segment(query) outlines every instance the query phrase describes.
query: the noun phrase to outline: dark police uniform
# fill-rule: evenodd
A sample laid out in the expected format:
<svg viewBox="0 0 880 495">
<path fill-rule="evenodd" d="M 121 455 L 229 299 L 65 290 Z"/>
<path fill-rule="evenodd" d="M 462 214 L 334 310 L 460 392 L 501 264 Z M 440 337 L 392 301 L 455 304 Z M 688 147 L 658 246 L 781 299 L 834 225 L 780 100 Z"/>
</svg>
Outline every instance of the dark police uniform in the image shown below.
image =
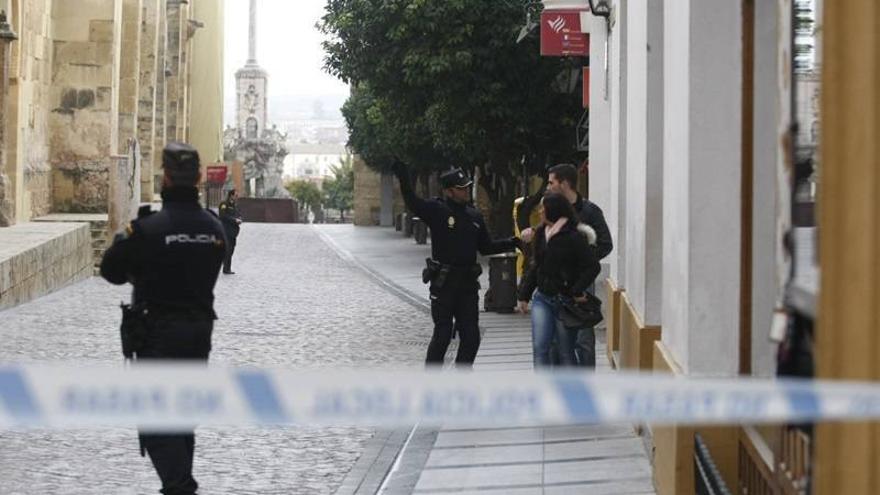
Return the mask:
<svg viewBox="0 0 880 495">
<path fill-rule="evenodd" d="M 132 221 L 124 234 L 119 234 L 104 256 L 101 265 L 101 275 L 114 285 L 130 282 L 134 285 L 133 304 L 145 307 L 144 315 L 146 334 L 142 344 L 135 352 L 137 360 L 166 359 L 207 360 L 211 347 L 211 337 L 215 316 L 213 289 L 226 253 L 226 243 L 224 230 L 218 218 L 200 206 L 196 187 L 172 187 L 162 191 L 163 206 L 161 211 Z M 192 430 L 175 434 L 139 434 L 142 447 L 147 451 L 162 482 L 162 494 L 194 494 L 198 486 L 192 475 L 194 435 Z M 198 170 L 198 154 L 190 146 L 170 142 L 163 153 L 163 163 L 167 175 L 180 171 L 185 175 Z"/>
<path fill-rule="evenodd" d="M 235 200 L 228 199 L 220 203 L 219 208 L 219 216 L 224 227 L 228 243 L 227 248 L 227 255 L 224 261 L 223 268 L 223 273 L 232 274 L 231 263 L 240 230 L 240 224 L 241 216 L 236 204 Z"/>
<path fill-rule="evenodd" d="M 434 324 L 434 332 L 428 348 L 426 360 L 427 364 L 442 364 L 453 333 L 459 334 L 460 344 L 456 359 L 457 364 L 472 365 L 481 342 L 478 325 L 479 289 L 478 277 L 481 270 L 476 257 L 478 251 L 484 255 L 513 250 L 517 244 L 514 239 L 496 240 L 491 239 L 482 216 L 475 208 L 467 204 L 460 204 L 450 199 L 425 200 L 417 197 L 412 189 L 408 175 L 401 165 L 396 165 L 394 170 L 400 181 L 402 194 L 408 209 L 430 227 L 432 259 L 429 263 L 427 279 L 430 284 L 431 311 Z M 441 175 L 441 183 L 444 188 L 457 187 L 470 187 L 471 181 L 459 168 Z"/>
</svg>

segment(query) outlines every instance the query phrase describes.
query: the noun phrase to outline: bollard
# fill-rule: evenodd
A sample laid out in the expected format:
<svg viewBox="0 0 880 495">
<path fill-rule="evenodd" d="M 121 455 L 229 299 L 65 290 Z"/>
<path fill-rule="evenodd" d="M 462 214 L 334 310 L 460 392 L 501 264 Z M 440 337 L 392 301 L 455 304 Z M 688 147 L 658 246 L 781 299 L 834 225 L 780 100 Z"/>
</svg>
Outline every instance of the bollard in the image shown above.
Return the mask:
<svg viewBox="0 0 880 495">
<path fill-rule="evenodd" d="M 413 235 L 413 216 L 408 212 L 404 213 L 403 224 L 403 233 L 405 237 L 409 237 Z"/>
<path fill-rule="evenodd" d="M 403 219 L 404 213 L 399 213 L 399 214 L 395 216 L 394 225 L 396 231 L 401 231 L 403 227 L 402 222 L 403 224 Z"/>
<path fill-rule="evenodd" d="M 489 286 L 484 303 L 485 310 L 500 313 L 511 313 L 515 311 L 517 300 L 517 285 L 516 262 L 517 256 L 515 252 L 511 252 L 489 256 Z"/>
<path fill-rule="evenodd" d="M 417 244 L 427 244 L 428 231 L 427 224 L 419 219 L 418 217 L 413 217 L 413 235 Z"/>
</svg>

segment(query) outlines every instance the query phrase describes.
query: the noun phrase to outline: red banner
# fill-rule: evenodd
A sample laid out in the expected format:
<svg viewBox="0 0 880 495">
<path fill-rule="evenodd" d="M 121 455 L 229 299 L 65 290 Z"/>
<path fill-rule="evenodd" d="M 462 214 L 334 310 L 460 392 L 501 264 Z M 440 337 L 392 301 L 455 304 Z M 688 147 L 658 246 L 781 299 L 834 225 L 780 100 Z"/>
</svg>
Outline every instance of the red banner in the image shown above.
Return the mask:
<svg viewBox="0 0 880 495">
<path fill-rule="evenodd" d="M 541 56 L 589 56 L 589 34 L 582 32 L 581 19 L 581 10 L 545 10 L 541 15 Z"/>
<path fill-rule="evenodd" d="M 211 184 L 223 184 L 226 182 L 228 170 L 226 166 L 207 166 L 206 169 L 206 181 Z"/>
</svg>

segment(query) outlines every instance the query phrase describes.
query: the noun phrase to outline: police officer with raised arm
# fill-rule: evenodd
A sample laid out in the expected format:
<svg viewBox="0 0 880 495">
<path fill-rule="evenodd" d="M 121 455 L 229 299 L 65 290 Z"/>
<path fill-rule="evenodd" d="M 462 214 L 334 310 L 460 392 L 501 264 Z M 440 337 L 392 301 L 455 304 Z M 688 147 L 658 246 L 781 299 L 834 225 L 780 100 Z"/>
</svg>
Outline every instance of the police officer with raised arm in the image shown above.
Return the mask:
<svg viewBox="0 0 880 495">
<path fill-rule="evenodd" d="M 430 228 L 432 258 L 428 260 L 422 279 L 429 285 L 434 332 L 427 351 L 426 364 L 431 365 L 441 365 L 454 332 L 461 338 L 456 359 L 456 366 L 471 367 L 481 344 L 478 324 L 479 286 L 478 278 L 482 270 L 477 261 L 477 252 L 487 255 L 513 250 L 518 244 L 518 239 L 491 240 L 481 213 L 470 204 L 472 180 L 458 167 L 440 175 L 444 198 L 426 200 L 419 197 L 414 193 L 409 175 L 404 165 L 397 162 L 392 169 L 399 180 L 402 195 L 409 210 Z"/>
<path fill-rule="evenodd" d="M 133 283 L 133 304 L 123 309 L 123 353 L 140 361 L 158 359 L 207 361 L 211 346 L 211 335 L 215 318 L 213 290 L 226 254 L 225 233 L 219 219 L 200 205 L 196 186 L 200 178 L 199 154 L 187 144 L 170 142 L 163 151 L 162 211 L 150 214 L 143 210 L 114 241 L 103 257 L 100 269 L 102 277 L 114 284 Z M 161 480 L 163 494 L 194 494 L 198 486 L 192 475 L 194 447 L 194 431 L 151 433 L 139 432 L 142 452 L 146 450 Z"/>
</svg>

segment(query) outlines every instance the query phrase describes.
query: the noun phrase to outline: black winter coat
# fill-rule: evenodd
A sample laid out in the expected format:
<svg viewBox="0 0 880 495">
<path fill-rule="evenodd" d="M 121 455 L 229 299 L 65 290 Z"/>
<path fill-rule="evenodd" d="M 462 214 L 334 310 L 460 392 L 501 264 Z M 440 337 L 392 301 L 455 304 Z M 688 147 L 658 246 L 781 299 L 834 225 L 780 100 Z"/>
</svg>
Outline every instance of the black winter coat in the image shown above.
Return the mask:
<svg viewBox="0 0 880 495">
<path fill-rule="evenodd" d="M 104 255 L 100 268 L 101 275 L 111 283 L 120 285 L 130 281 L 134 284 L 134 303 L 146 303 L 152 307 L 187 309 L 198 309 L 213 316 L 214 288 L 223 261 L 226 255 L 226 238 L 220 220 L 199 205 L 197 188 L 170 188 L 162 191 L 163 205 L 162 210 L 149 216 L 132 221 L 124 234 L 120 234 Z"/>
<path fill-rule="evenodd" d="M 610 254 L 613 249 L 613 244 L 611 235 L 602 211 L 600 207 L 582 196 L 578 195 L 576 202 L 572 205 L 579 217 L 580 222 L 589 226 L 596 232 L 596 241 L 591 249 L 595 251 L 595 255 L 599 260 L 603 259 Z"/>
<path fill-rule="evenodd" d="M 519 287 L 518 300 L 529 301 L 536 288 L 546 295 L 551 296 L 561 295 L 573 297 L 582 295 L 593 282 L 600 272 L 600 265 L 594 250 L 596 234 L 591 227 L 570 221 L 547 243 L 546 238 L 546 227 L 542 226 L 537 229 L 534 241 L 534 255 Z"/>
</svg>

